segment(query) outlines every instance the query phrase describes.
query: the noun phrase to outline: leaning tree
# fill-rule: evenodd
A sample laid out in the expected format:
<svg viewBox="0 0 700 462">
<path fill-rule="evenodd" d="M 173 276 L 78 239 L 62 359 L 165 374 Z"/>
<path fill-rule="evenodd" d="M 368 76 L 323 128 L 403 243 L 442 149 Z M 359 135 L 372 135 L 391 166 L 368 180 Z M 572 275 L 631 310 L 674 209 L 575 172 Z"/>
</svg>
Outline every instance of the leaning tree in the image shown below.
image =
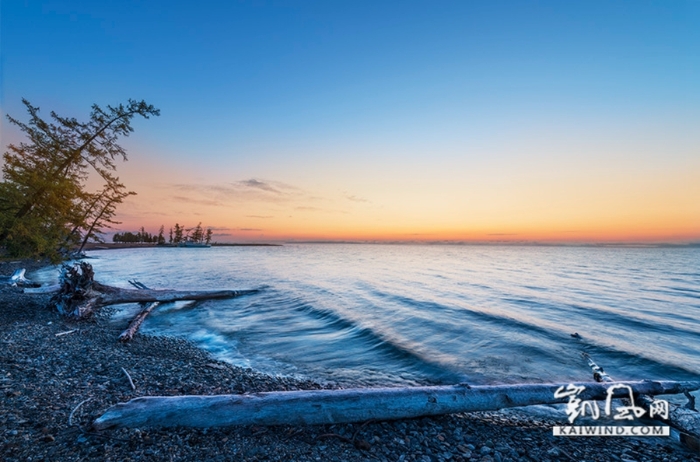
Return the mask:
<svg viewBox="0 0 700 462">
<path fill-rule="evenodd" d="M 23 131 L 29 141 L 15 145 L 11 143 L 4 154 L 3 180 L 0 184 L 0 243 L 11 256 L 44 256 L 58 261 L 65 251 L 99 235 L 102 227 L 107 227 L 112 223 L 116 205 L 133 192 L 127 192 L 115 174 L 117 159 L 127 160 L 126 150 L 118 144 L 118 139 L 133 132 L 131 122 L 134 116 L 139 115 L 147 119 L 159 115 L 159 110 L 143 101 L 130 100 L 124 105 L 101 107 L 93 105 L 89 120 L 84 122 L 50 113 L 51 118 L 48 122 L 39 116 L 39 109 L 23 99 L 29 115 L 27 124 L 8 115 L 9 121 Z M 86 182 L 91 174 L 97 174 L 104 183 L 102 190 L 95 193 L 87 191 Z"/>
</svg>

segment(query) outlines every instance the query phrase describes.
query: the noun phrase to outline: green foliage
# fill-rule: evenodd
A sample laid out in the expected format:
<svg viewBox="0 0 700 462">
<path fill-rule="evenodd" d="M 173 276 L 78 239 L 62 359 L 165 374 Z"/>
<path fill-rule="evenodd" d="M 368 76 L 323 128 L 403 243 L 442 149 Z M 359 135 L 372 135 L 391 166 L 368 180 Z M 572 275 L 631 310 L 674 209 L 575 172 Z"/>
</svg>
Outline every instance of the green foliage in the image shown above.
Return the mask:
<svg viewBox="0 0 700 462">
<path fill-rule="evenodd" d="M 117 159 L 126 160 L 126 152 L 117 142 L 120 137 L 129 135 L 133 130 L 130 123 L 135 114 L 146 118 L 159 115 L 158 110 L 142 101 L 129 100 L 127 105 L 109 106 L 105 110 L 94 104 L 89 121 L 81 123 L 74 118 L 59 117 L 54 111 L 50 113 L 51 118 L 48 122 L 39 117 L 39 109 L 23 99 L 29 115 L 28 124 L 8 116 L 9 121 L 20 128 L 29 141 L 9 146 L 4 154 L 3 181 L 0 185 L 0 244 L 11 257 L 45 257 L 57 262 L 70 250 L 90 239 L 99 239 L 102 229 L 116 223 L 113 219 L 117 204 L 134 192 L 127 192 L 115 174 Z M 93 193 L 87 192 L 85 184 L 90 173 L 96 173 L 104 182 L 103 190 Z"/>
</svg>

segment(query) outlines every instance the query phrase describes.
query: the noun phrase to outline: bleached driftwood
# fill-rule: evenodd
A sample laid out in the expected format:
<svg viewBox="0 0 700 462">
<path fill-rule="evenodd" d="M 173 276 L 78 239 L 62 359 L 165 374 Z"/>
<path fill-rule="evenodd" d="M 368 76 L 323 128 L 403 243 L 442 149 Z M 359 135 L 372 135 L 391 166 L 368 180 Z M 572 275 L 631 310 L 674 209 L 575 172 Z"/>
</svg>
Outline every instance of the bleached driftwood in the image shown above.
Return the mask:
<svg viewBox="0 0 700 462">
<path fill-rule="evenodd" d="M 24 276 L 26 269 L 17 269 L 10 278 L 9 281 L 11 284 L 14 283 L 29 282 Z"/>
<path fill-rule="evenodd" d="M 140 305 L 143 309 L 132 319 L 127 329 L 120 334 L 119 339 L 122 342 L 126 342 L 130 341 L 138 330 L 145 319 L 151 312 L 153 310 L 160 305 L 160 302 L 154 302 L 150 304 L 142 303 Z M 142 283 L 136 280 L 129 280 L 128 282 L 138 289 L 149 290 L 151 289 Z"/>
<path fill-rule="evenodd" d="M 122 367 L 121 369 L 124 373 L 125 374 L 132 389 L 132 390 L 136 390 L 136 387 L 130 375 L 126 369 Z"/>
<path fill-rule="evenodd" d="M 138 330 L 145 319 L 151 311 L 161 304 L 158 302 L 153 302 L 147 306 L 136 315 L 132 320 L 129 325 L 127 329 L 120 334 L 119 339 L 122 342 L 126 342 L 130 341 Z"/>
<path fill-rule="evenodd" d="M 0 276 L 0 282 L 4 282 L 12 286 L 17 287 L 38 287 L 38 284 L 34 283 L 33 281 L 29 280 L 24 277 L 26 269 L 23 268 L 15 270 L 12 276 Z"/>
<path fill-rule="evenodd" d="M 679 438 L 682 443 L 694 450 L 700 450 L 700 412 L 694 409 L 694 398 L 688 392 L 692 390 L 684 390 L 683 392 L 689 400 L 688 407 L 682 407 L 668 402 L 668 419 L 664 419 L 659 414 L 655 413 L 653 418 L 663 422 L 676 429 L 680 432 Z M 590 355 L 584 352 L 582 355 L 587 361 L 593 372 L 594 379 L 598 382 L 613 383 L 613 379 L 605 372 L 603 368 L 594 362 Z M 648 411 L 652 408 L 658 408 L 662 406 L 650 394 L 642 394 L 637 397 L 642 406 Z"/>
<path fill-rule="evenodd" d="M 84 318 L 100 307 L 117 304 L 128 303 L 140 303 L 157 302 L 162 303 L 178 301 L 191 301 L 230 298 L 258 292 L 259 289 L 233 290 L 191 291 L 165 290 L 135 290 L 118 288 L 104 285 L 94 281 L 94 273 L 90 264 L 83 262 L 72 266 L 64 266 L 60 277 L 61 281 L 61 288 L 53 296 L 51 301 L 59 313 L 78 318 Z"/>
<path fill-rule="evenodd" d="M 28 294 L 41 294 L 54 293 L 60 291 L 61 287 L 61 284 L 55 284 L 51 285 L 32 288 L 27 288 L 23 289 L 23 293 Z"/>
<path fill-rule="evenodd" d="M 555 391 L 569 384 L 530 384 L 483 386 L 459 385 L 451 386 L 297 391 L 274 392 L 240 395 L 141 397 L 113 406 L 93 423 L 94 428 L 100 430 L 112 427 L 216 427 L 240 425 L 282 425 L 347 423 L 371 420 L 389 420 L 465 412 L 496 410 L 504 408 L 566 402 L 566 398 L 555 398 Z M 700 388 L 700 382 L 625 382 L 637 392 L 650 395 L 679 393 Z M 578 397 L 585 400 L 604 400 L 607 396 L 607 386 L 594 382 L 579 384 L 586 388 Z"/>
<path fill-rule="evenodd" d="M 95 303 L 100 306 L 104 306 L 125 303 L 132 303 L 155 302 L 163 303 L 179 301 L 193 301 L 230 298 L 255 293 L 259 291 L 258 289 L 234 290 L 189 291 L 167 290 L 137 290 L 117 288 L 95 283 L 94 290 L 98 292 L 95 298 Z"/>
</svg>

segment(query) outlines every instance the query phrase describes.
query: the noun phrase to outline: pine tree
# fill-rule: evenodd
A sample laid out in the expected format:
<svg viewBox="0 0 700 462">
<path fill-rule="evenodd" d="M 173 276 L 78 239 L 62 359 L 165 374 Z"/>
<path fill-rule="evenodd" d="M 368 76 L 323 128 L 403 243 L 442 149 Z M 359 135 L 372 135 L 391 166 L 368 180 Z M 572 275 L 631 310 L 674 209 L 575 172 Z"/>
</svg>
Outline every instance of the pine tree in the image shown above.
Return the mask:
<svg viewBox="0 0 700 462">
<path fill-rule="evenodd" d="M 177 222 L 175 225 L 175 231 L 173 243 L 177 244 L 181 243 L 183 239 L 183 229 Z"/>
<path fill-rule="evenodd" d="M 86 233 L 94 237 L 100 221 L 105 218 L 120 200 L 114 198 L 124 194 L 123 187 L 115 175 L 117 159 L 127 160 L 126 152 L 117 142 L 120 137 L 127 136 L 132 132 L 131 121 L 136 114 L 146 118 L 159 115 L 159 111 L 147 103 L 129 100 L 127 105 L 107 106 L 106 111 L 94 104 L 88 122 L 80 122 L 74 118 L 59 117 L 55 112 L 50 112 L 51 120 L 47 122 L 39 116 L 39 108 L 23 100 L 29 114 L 29 123 L 24 123 L 8 115 L 8 120 L 24 132 L 29 141 L 9 146 L 4 154 L 3 180 L 0 184 L 0 243 L 10 255 L 18 257 L 31 256 L 44 256 L 56 261 L 60 260 L 65 246 L 77 244 Z M 108 191 L 110 199 L 105 199 L 98 193 L 89 193 L 86 189 L 86 181 L 91 171 L 97 174 L 104 182 L 103 190 Z M 95 220 L 103 210 L 102 217 Z"/>
</svg>

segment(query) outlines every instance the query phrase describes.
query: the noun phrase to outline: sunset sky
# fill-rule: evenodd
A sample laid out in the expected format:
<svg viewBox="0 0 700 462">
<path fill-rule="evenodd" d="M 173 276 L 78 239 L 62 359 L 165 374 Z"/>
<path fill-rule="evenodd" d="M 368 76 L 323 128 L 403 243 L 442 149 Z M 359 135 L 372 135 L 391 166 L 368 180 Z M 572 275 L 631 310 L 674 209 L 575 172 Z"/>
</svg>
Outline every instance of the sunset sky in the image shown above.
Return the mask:
<svg viewBox="0 0 700 462">
<path fill-rule="evenodd" d="M 162 110 L 160 118 L 134 120 L 132 136 L 123 140 L 130 159 L 117 168 L 126 187 L 139 193 L 119 208 L 120 229 L 157 231 L 160 225 L 212 226 L 217 241 L 368 240 L 499 242 L 700 242 L 700 1 L 459 1 L 455 2 L 309 1 L 300 2 L 232 1 L 3 1 L 0 13 L 2 148 L 23 138 L 4 118 L 5 113 L 27 121 L 21 97 L 49 112 L 86 119 L 93 102 L 103 106 L 140 98 Z"/>
</svg>

